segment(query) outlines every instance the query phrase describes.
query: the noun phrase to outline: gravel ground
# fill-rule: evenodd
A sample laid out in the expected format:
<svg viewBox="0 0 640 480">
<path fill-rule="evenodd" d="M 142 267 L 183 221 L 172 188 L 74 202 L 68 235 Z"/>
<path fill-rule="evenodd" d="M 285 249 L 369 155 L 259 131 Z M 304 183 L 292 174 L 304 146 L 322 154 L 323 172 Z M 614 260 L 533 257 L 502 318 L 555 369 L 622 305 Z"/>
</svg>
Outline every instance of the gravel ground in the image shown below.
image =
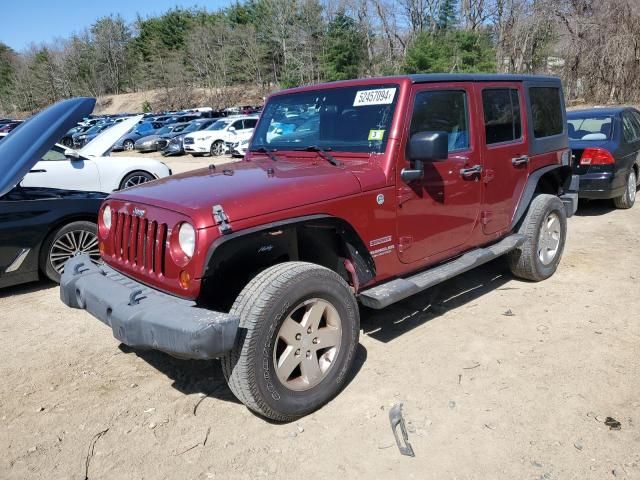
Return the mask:
<svg viewBox="0 0 640 480">
<path fill-rule="evenodd" d="M 156 352 L 136 352 L 119 345 L 105 326 L 82 311 L 68 309 L 60 302 L 58 288 L 47 282 L 0 290 L 0 374 L 5 385 L 0 391 L 0 479 L 251 479 L 259 477 L 469 479 L 640 479 L 640 337 L 637 252 L 640 206 L 628 211 L 612 210 L 607 202 L 582 205 L 578 216 L 571 219 L 568 243 L 560 269 L 550 280 L 537 284 L 514 280 L 499 260 L 382 311 L 362 310 L 362 334 L 354 373 L 343 392 L 325 408 L 293 424 L 274 424 L 254 415 L 235 400 L 222 378 L 219 362 L 184 362 Z M 401 456 L 394 443 L 388 419 L 389 407 L 402 401 L 415 458 Z M 611 430 L 604 422 L 610 416 L 621 422 L 621 430 Z M 175 164 L 187 169 L 193 161 L 182 158 Z"/>
</svg>

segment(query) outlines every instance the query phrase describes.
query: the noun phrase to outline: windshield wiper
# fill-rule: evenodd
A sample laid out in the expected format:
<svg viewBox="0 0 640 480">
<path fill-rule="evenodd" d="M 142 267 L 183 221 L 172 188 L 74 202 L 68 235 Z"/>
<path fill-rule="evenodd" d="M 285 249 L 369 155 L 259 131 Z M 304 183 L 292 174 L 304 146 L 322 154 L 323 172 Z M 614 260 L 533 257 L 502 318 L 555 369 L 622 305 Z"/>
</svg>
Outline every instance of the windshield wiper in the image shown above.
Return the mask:
<svg viewBox="0 0 640 480">
<path fill-rule="evenodd" d="M 253 149 L 250 151 L 254 152 L 266 154 L 270 159 L 274 161 L 278 161 L 278 158 L 273 154 L 278 150 L 276 149 L 270 150 L 265 147 L 258 147 L 260 148 Z"/>
<path fill-rule="evenodd" d="M 297 149 L 295 150 L 302 151 L 317 152 L 322 158 L 326 160 L 330 163 L 335 166 L 342 166 L 343 163 L 333 157 L 329 152 L 330 148 L 324 149 L 315 145 L 311 145 L 304 148 Z"/>
</svg>

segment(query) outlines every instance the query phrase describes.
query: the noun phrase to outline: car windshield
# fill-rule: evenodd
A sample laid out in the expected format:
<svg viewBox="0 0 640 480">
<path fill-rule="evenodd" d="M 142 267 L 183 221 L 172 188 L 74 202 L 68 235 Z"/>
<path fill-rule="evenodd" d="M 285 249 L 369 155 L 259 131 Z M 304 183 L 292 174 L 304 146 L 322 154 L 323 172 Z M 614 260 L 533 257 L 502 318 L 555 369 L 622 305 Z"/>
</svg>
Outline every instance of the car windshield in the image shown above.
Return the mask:
<svg viewBox="0 0 640 480">
<path fill-rule="evenodd" d="M 612 117 L 603 115 L 604 116 L 589 115 L 589 116 L 569 118 L 568 121 L 568 135 L 570 140 L 589 140 L 593 141 L 600 140 L 607 140 L 611 138 L 612 124 Z"/>
<path fill-rule="evenodd" d="M 164 126 L 156 132 L 155 133 L 155 134 L 160 135 L 166 134 L 172 132 L 174 128 L 172 127 L 174 126 Z"/>
<path fill-rule="evenodd" d="M 251 144 L 251 150 L 262 148 L 283 150 L 313 147 L 349 152 L 365 152 L 380 153 L 385 150 L 392 118 L 397 100 L 398 86 L 393 84 L 334 88 L 274 96 L 265 107 Z"/>
<path fill-rule="evenodd" d="M 103 127 L 102 125 L 96 125 L 87 130 L 85 133 L 88 135 L 100 132 Z"/>
<path fill-rule="evenodd" d="M 187 126 L 183 131 L 182 129 L 182 133 L 188 133 L 200 130 L 203 128 L 203 125 L 207 125 L 206 123 L 196 122 L 187 125 Z"/>
<path fill-rule="evenodd" d="M 231 122 L 227 120 L 218 120 L 205 130 L 221 130 L 225 128 Z"/>
</svg>

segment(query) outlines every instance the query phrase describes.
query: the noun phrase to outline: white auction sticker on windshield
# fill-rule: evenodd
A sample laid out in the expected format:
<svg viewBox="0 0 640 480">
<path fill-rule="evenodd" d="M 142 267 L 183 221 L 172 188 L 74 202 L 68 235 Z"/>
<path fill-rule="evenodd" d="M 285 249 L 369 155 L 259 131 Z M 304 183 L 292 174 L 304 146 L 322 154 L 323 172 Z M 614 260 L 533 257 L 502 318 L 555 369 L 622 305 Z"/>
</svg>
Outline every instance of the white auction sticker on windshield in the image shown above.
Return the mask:
<svg viewBox="0 0 640 480">
<path fill-rule="evenodd" d="M 392 103 L 396 92 L 396 88 L 388 88 L 384 89 L 380 89 L 357 91 L 356 94 L 353 105 L 354 107 L 359 106 L 381 105 L 390 104 Z"/>
</svg>

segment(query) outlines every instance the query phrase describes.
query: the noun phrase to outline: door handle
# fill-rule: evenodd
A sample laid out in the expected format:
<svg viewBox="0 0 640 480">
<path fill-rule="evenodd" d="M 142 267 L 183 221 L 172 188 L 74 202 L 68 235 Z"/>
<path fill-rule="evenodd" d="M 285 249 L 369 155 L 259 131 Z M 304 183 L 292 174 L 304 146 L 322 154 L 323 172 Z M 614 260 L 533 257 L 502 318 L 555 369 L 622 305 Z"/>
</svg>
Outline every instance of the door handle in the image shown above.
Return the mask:
<svg viewBox="0 0 640 480">
<path fill-rule="evenodd" d="M 35 170 L 30 170 L 29 173 L 45 173 L 48 171 L 44 169 L 33 169 Z"/>
<path fill-rule="evenodd" d="M 464 168 L 459 171 L 460 175 L 464 178 L 469 178 L 477 175 L 479 176 L 482 172 L 482 166 L 478 165 L 476 165 L 468 168 Z"/>
<path fill-rule="evenodd" d="M 514 166 L 518 166 L 525 165 L 529 163 L 529 158 L 526 154 L 521 156 L 512 158 L 512 165 Z"/>
</svg>

